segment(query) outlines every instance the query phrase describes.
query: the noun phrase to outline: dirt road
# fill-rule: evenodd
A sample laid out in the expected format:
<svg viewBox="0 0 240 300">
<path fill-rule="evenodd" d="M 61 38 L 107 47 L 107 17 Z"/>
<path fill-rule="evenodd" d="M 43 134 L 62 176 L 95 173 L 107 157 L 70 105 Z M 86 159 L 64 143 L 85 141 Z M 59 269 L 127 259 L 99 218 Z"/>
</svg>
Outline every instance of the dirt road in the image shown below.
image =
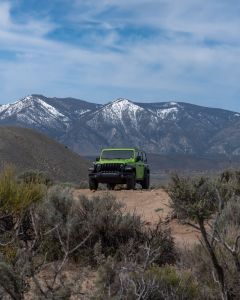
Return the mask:
<svg viewBox="0 0 240 300">
<path fill-rule="evenodd" d="M 178 223 L 177 220 L 171 220 L 170 216 L 171 214 L 171 209 L 169 206 L 169 196 L 164 190 L 160 189 L 151 190 L 147 191 L 137 190 L 130 190 L 98 191 L 94 192 L 87 189 L 82 189 L 80 190 L 76 190 L 74 193 L 75 198 L 77 199 L 79 195 L 84 195 L 90 197 L 100 196 L 108 194 L 113 195 L 118 200 L 125 204 L 125 209 L 130 212 L 136 212 L 136 214 L 141 215 L 146 222 L 149 226 L 158 222 L 159 218 L 163 221 L 167 221 L 166 224 L 171 228 L 172 234 L 175 239 L 176 243 L 180 246 L 190 246 L 198 241 L 198 233 L 192 228 Z"/>
</svg>

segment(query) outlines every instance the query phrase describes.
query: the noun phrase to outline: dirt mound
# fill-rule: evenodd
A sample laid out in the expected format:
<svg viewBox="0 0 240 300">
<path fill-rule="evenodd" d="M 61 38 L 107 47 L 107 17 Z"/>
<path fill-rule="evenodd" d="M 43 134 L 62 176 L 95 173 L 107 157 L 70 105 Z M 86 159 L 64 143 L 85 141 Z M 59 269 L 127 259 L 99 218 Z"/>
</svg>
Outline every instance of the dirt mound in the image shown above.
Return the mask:
<svg viewBox="0 0 240 300">
<path fill-rule="evenodd" d="M 143 190 L 127 190 L 105 191 L 99 191 L 93 192 L 87 189 L 82 189 L 80 190 L 75 190 L 74 195 L 76 198 L 80 195 L 84 195 L 90 197 L 98 196 L 102 196 L 108 194 L 113 195 L 118 200 L 124 203 L 126 211 L 132 212 L 136 212 L 136 214 L 141 215 L 146 222 L 150 226 L 157 223 L 160 218 L 171 230 L 177 244 L 181 246 L 187 246 L 192 244 L 198 242 L 198 233 L 193 229 L 188 226 L 180 224 L 177 220 L 171 218 L 171 209 L 169 206 L 169 197 L 167 193 L 162 189 L 156 189 L 147 191 Z"/>
<path fill-rule="evenodd" d="M 73 152 L 63 145 L 50 138 L 31 129 L 12 127 L 4 127 L 0 126 L 0 168 L 9 163 L 14 165 L 19 173 L 22 173 L 28 170 L 35 170 L 44 172 L 53 179 L 66 182 L 73 182 L 77 183 L 87 177 L 87 172 L 88 162 L 80 156 Z"/>
</svg>

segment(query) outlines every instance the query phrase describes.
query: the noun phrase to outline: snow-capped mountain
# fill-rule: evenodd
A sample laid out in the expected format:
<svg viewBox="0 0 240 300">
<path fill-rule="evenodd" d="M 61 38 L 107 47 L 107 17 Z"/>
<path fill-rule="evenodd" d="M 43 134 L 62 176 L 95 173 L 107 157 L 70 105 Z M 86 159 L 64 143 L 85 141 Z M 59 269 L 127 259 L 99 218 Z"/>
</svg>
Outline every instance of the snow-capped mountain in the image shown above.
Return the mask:
<svg viewBox="0 0 240 300">
<path fill-rule="evenodd" d="M 90 103 L 83 101 L 70 98 L 63 98 L 59 99 L 55 98 L 48 98 L 41 95 L 31 95 L 11 104 L 4 105 L 0 106 L 0 124 L 16 125 L 26 127 L 33 128 L 52 136 L 58 138 L 70 129 L 74 120 L 95 108 L 96 108 L 100 105 Z"/>
<path fill-rule="evenodd" d="M 238 140 L 240 124 L 240 114 L 225 110 L 203 107 L 180 102 L 139 103 L 121 98 L 104 105 L 96 104 L 71 98 L 49 98 L 39 95 L 31 95 L 14 103 L 0 106 L 0 124 L 17 125 L 37 129 L 55 138 L 80 153 L 89 155 L 98 153 L 102 147 L 132 146 L 139 147 L 151 153 L 181 153 L 204 154 L 209 153 L 240 154 L 240 138 Z"/>
</svg>

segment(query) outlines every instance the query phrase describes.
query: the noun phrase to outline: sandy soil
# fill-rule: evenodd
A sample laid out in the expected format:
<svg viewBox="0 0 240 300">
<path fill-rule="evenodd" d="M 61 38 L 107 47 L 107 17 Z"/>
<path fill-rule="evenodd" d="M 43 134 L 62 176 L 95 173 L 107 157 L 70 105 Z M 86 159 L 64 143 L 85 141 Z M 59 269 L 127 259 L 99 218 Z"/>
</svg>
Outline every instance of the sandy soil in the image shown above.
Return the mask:
<svg viewBox="0 0 240 300">
<path fill-rule="evenodd" d="M 169 206 L 169 197 L 167 193 L 162 189 L 156 189 L 147 191 L 145 190 L 125 190 L 103 191 L 99 190 L 94 192 L 87 189 L 83 189 L 79 190 L 74 190 L 74 197 L 77 199 L 79 195 L 84 195 L 90 197 L 100 196 L 108 194 L 113 195 L 118 200 L 124 203 L 126 211 L 133 212 L 137 214 L 142 216 L 149 226 L 153 225 L 158 222 L 159 218 L 163 221 L 165 221 L 167 226 L 171 227 L 172 234 L 178 246 L 190 246 L 195 243 L 197 243 L 199 238 L 198 234 L 195 230 L 188 226 L 180 224 L 177 220 L 171 218 L 171 209 Z"/>
</svg>

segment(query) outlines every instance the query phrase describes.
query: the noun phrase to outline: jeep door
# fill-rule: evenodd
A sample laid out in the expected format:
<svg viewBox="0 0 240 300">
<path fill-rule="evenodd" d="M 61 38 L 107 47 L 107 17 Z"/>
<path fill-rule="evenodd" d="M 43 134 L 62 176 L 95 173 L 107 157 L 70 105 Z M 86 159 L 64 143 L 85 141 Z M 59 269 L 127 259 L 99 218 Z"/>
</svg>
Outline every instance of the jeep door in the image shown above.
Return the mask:
<svg viewBox="0 0 240 300">
<path fill-rule="evenodd" d="M 144 175 L 144 172 L 145 166 L 143 153 L 140 151 L 138 151 L 137 154 L 136 171 L 136 179 L 143 179 Z"/>
</svg>

